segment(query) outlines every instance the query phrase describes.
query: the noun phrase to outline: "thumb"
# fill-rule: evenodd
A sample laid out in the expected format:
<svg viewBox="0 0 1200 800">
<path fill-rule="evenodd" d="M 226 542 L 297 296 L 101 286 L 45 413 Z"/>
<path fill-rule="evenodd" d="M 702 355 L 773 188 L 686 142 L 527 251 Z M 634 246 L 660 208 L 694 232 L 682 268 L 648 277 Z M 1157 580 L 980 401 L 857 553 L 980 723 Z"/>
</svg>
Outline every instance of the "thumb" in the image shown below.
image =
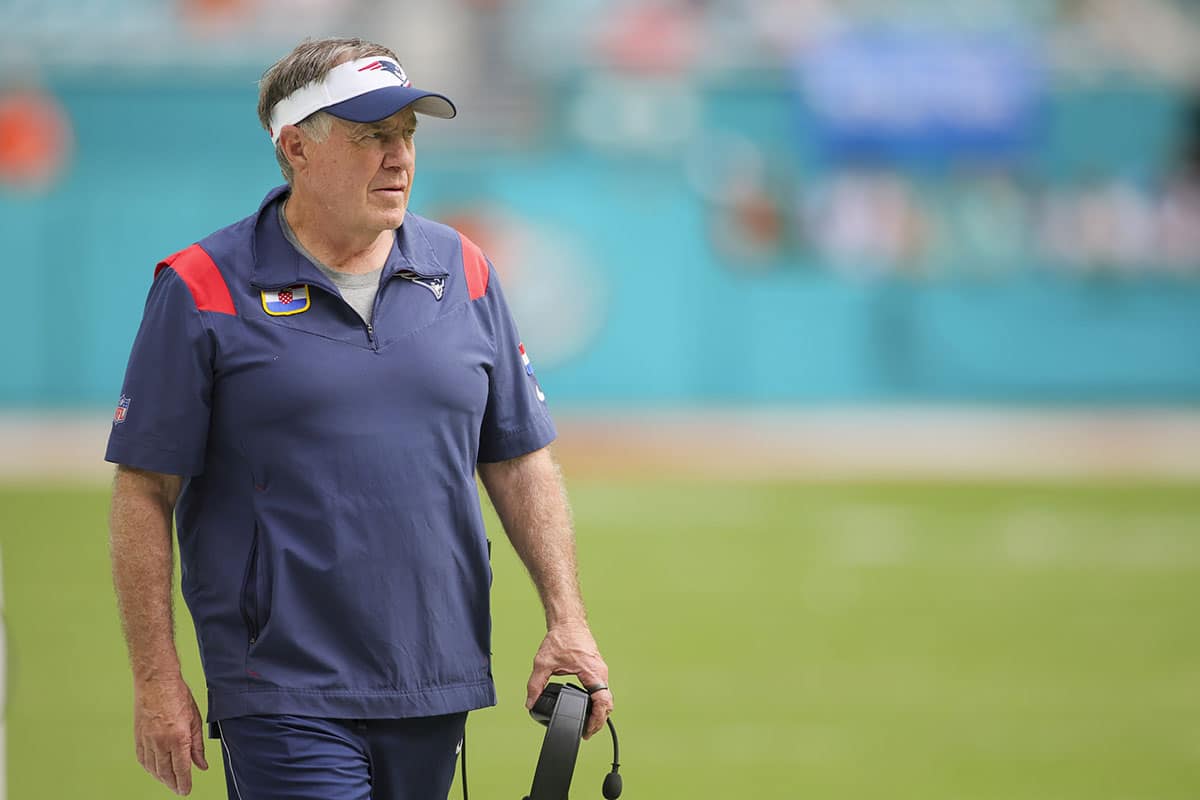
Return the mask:
<svg viewBox="0 0 1200 800">
<path fill-rule="evenodd" d="M 193 762 L 202 770 L 208 770 L 208 765 L 205 756 L 205 749 L 203 731 L 203 725 L 197 712 L 193 718 L 191 744 L 191 757 Z"/>
</svg>

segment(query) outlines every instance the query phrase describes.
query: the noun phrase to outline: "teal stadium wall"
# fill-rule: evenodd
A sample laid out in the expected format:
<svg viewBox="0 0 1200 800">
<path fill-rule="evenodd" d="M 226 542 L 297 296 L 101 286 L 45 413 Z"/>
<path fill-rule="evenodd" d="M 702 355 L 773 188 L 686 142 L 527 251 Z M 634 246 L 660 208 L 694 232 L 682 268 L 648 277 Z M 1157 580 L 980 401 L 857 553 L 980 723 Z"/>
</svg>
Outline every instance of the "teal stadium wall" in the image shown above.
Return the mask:
<svg viewBox="0 0 1200 800">
<path fill-rule="evenodd" d="M 713 220 L 675 160 L 586 149 L 558 129 L 525 146 L 441 146 L 436 121 L 420 133 L 421 152 L 413 209 L 436 218 L 481 205 L 513 214 L 557 241 L 532 274 L 520 264 L 498 264 L 520 305 L 523 331 L 547 392 L 557 407 L 610 407 L 724 404 L 929 402 L 1100 403 L 1143 402 L 1194 404 L 1200 401 L 1200 280 L 1162 276 L 1083 279 L 1031 266 L 997 275 L 853 280 L 801 259 L 766 269 L 737 270 L 710 245 L 706 229 Z M 76 144 L 68 173 L 44 194 L 0 192 L 5 288 L 0 407 L 99 408 L 113 404 L 156 260 L 249 213 L 279 178 L 265 137 L 254 121 L 254 75 L 60 78 L 49 85 L 73 122 Z M 1130 89 L 1120 100 L 1081 96 L 1055 99 L 1037 167 L 1044 174 L 1080 172 L 1111 158 L 1149 174 L 1162 165 L 1178 110 L 1170 96 Z M 707 120 L 733 120 L 749 135 L 781 143 L 805 127 L 774 81 L 747 88 L 710 87 L 703 98 Z M 786 156 L 801 174 L 823 169 L 802 139 Z M 573 267 L 557 275 L 552 268 L 560 253 Z M 575 326 L 569 346 L 557 342 L 563 326 Z M 1136 130 L 1123 124 L 1127 114 L 1138 119 Z M 537 321 L 556 306 L 561 317 Z"/>
</svg>

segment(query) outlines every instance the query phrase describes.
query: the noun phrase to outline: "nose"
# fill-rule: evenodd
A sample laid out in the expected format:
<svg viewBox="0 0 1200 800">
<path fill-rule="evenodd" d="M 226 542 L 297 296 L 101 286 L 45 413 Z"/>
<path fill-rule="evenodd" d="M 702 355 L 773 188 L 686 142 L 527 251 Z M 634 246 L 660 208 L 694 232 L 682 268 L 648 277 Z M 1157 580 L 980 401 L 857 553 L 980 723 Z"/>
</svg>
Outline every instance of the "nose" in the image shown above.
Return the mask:
<svg viewBox="0 0 1200 800">
<path fill-rule="evenodd" d="M 413 160 L 413 150 L 411 141 L 407 141 L 402 137 L 398 137 L 386 143 L 383 164 L 384 168 L 402 168 L 410 166 Z"/>
</svg>

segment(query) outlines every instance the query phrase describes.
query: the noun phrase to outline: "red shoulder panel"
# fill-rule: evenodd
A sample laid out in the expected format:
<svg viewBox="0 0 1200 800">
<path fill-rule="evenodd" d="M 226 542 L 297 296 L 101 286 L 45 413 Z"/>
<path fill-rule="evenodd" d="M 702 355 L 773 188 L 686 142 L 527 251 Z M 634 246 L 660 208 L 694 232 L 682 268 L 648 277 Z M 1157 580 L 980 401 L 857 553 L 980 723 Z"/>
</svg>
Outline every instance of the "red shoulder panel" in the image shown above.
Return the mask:
<svg viewBox="0 0 1200 800">
<path fill-rule="evenodd" d="M 169 265 L 183 280 L 190 290 L 198 310 L 237 315 L 230 293 L 223 277 L 208 253 L 201 248 L 199 244 L 193 244 L 158 263 L 155 272 L 155 276 Z"/>
<path fill-rule="evenodd" d="M 488 265 L 482 250 L 472 241 L 460 233 L 460 237 L 462 245 L 463 265 L 470 299 L 474 300 L 484 295 L 487 289 L 489 277 Z"/>
</svg>

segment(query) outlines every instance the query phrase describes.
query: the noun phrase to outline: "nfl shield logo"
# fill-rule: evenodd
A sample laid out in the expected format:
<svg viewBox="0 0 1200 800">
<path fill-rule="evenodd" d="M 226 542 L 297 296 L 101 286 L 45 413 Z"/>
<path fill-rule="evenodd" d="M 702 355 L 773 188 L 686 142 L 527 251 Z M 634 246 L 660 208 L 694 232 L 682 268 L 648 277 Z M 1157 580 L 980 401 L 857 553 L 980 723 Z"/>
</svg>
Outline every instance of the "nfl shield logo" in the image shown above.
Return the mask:
<svg viewBox="0 0 1200 800">
<path fill-rule="evenodd" d="M 131 399 L 127 396 L 121 395 L 114 413 L 113 422 L 115 424 L 119 424 L 125 421 L 130 404 Z"/>
</svg>

